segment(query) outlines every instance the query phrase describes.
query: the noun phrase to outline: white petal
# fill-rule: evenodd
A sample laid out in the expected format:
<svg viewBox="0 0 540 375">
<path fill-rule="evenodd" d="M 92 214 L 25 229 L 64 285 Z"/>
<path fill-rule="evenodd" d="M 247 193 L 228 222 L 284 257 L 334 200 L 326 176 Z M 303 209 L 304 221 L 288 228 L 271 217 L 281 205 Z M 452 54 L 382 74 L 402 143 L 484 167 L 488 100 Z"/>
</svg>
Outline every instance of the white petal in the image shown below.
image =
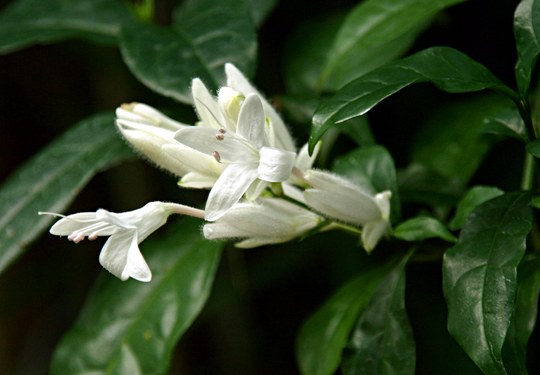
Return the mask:
<svg viewBox="0 0 540 375">
<path fill-rule="evenodd" d="M 365 224 L 362 229 L 362 234 L 361 236 L 363 245 L 365 249 L 368 253 L 372 251 L 377 244 L 381 238 L 387 234 L 390 228 L 389 223 L 383 220 L 371 222 Z"/>
<path fill-rule="evenodd" d="M 214 221 L 222 216 L 236 203 L 237 203 L 253 181 L 257 178 L 258 174 L 257 170 L 250 165 L 238 164 L 230 164 L 223 172 L 219 178 L 215 183 L 208 197 L 205 210 L 205 218 L 209 221 Z"/>
<path fill-rule="evenodd" d="M 216 130 L 205 127 L 193 127 L 180 130 L 175 134 L 175 139 L 179 142 L 187 146 L 197 150 L 207 155 L 212 155 L 213 151 L 218 151 L 222 160 L 227 161 L 254 162 L 258 162 L 258 155 L 257 150 L 246 141 L 235 134 L 228 132 L 224 134 L 223 140 L 216 139 Z"/>
<path fill-rule="evenodd" d="M 378 205 L 381 212 L 382 218 L 387 221 L 389 220 L 390 212 L 390 203 L 391 195 L 392 197 L 391 191 L 385 191 L 375 195 L 374 199 L 377 204 Z"/>
<path fill-rule="evenodd" d="M 139 103 L 126 103 L 116 109 L 116 115 L 117 119 L 123 121 L 125 120 L 138 123 L 156 128 L 160 128 L 167 129 L 174 132 L 187 125 L 174 120 L 170 118 L 154 108 L 145 104 Z"/>
<path fill-rule="evenodd" d="M 378 206 L 371 197 L 367 195 L 349 194 L 350 192 L 345 191 L 344 194 L 337 194 L 330 192 L 314 189 L 307 189 L 304 193 L 305 200 L 308 205 L 317 211 L 327 216 L 350 223 L 361 225 L 371 221 L 381 219 L 381 213 Z"/>
<path fill-rule="evenodd" d="M 192 94 L 197 113 L 204 126 L 210 127 L 216 129 L 221 127 L 228 128 L 227 123 L 222 113 L 219 105 L 217 101 L 210 93 L 206 87 L 200 79 L 196 78 L 192 82 Z"/>
<path fill-rule="evenodd" d="M 103 247 L 99 256 L 99 261 L 102 266 L 114 275 L 122 280 L 127 280 L 127 277 L 123 273 L 125 266 L 126 268 L 129 249 L 132 242 L 136 236 L 136 229 L 130 230 L 122 231 L 112 236 L 108 239 Z"/>
<path fill-rule="evenodd" d="M 63 236 L 68 235 L 75 231 L 80 230 L 90 225 L 98 222 L 95 212 L 85 212 L 83 213 L 78 213 L 74 214 L 64 217 L 55 223 L 51 228 L 49 232 L 54 235 Z"/>
<path fill-rule="evenodd" d="M 263 146 L 268 146 L 268 142 L 265 131 L 265 116 L 263 107 L 260 98 L 256 95 L 253 94 L 246 97 L 241 107 L 238 119 L 237 128 L 237 134 L 246 139 L 259 148 Z"/>
<path fill-rule="evenodd" d="M 257 179 L 252 183 L 248 189 L 245 194 L 246 199 L 250 201 L 253 201 L 257 199 L 268 186 L 270 184 L 266 181 L 262 181 L 264 180 Z"/>
<path fill-rule="evenodd" d="M 265 113 L 269 119 L 274 129 L 276 143 L 271 145 L 271 146 L 280 148 L 291 151 L 297 151 L 293 140 L 285 125 L 276 111 L 250 83 L 246 78 L 233 64 L 227 63 L 225 66 L 225 70 L 227 77 L 227 86 L 228 86 L 242 93 L 246 97 L 250 94 L 257 94 L 262 100 Z"/>
<path fill-rule="evenodd" d="M 215 180 L 220 175 L 224 168 L 223 164 L 218 163 L 215 158 L 208 154 L 206 154 L 180 143 L 161 146 L 161 152 L 169 158 L 182 165 L 186 172 L 181 175 L 186 175 L 190 172 L 194 172 L 202 175 L 213 176 Z"/>
<path fill-rule="evenodd" d="M 214 184 L 218 177 L 216 176 L 210 176 L 202 174 L 195 172 L 190 172 L 183 176 L 181 180 L 178 183 L 178 185 L 185 188 L 206 189 L 210 189 Z"/>
<path fill-rule="evenodd" d="M 313 153 L 310 157 L 308 150 L 308 142 L 303 146 L 298 153 L 295 163 L 295 167 L 302 171 L 306 171 L 312 167 L 321 147 L 322 142 L 318 141 L 316 145 Z"/>
<path fill-rule="evenodd" d="M 269 182 L 280 182 L 285 181 L 290 177 L 295 160 L 295 153 L 292 152 L 266 147 L 259 149 L 260 159 L 258 170 L 260 179 Z"/>
</svg>

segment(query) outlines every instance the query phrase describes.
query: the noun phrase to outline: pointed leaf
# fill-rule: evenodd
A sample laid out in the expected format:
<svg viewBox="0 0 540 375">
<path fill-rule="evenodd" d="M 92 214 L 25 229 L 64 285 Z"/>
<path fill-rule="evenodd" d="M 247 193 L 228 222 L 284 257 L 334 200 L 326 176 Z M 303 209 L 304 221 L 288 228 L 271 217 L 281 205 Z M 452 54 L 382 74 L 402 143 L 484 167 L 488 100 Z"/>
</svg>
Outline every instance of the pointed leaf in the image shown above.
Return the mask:
<svg viewBox="0 0 540 375">
<path fill-rule="evenodd" d="M 354 181 L 358 185 L 363 186 L 373 193 L 381 192 L 387 190 L 392 191 L 391 204 L 391 216 L 392 220 L 398 220 L 400 213 L 400 209 L 399 194 L 397 188 L 397 180 L 394 162 L 388 151 L 383 146 L 369 146 L 358 149 L 336 159 L 334 164 L 332 170 L 339 174 L 343 175 Z"/>
<path fill-rule="evenodd" d="M 0 188 L 0 273 L 24 251 L 24 247 L 43 231 L 52 219 L 48 216 L 39 216 L 38 211 L 62 212 L 95 173 L 111 165 L 129 157 L 133 154 L 117 134 L 114 125 L 114 118 L 112 114 L 98 115 L 82 121 L 52 143 L 18 169 Z"/>
<path fill-rule="evenodd" d="M 518 285 L 515 309 L 503 348 L 503 356 L 504 362 L 510 374 L 527 374 L 526 363 L 526 355 L 527 343 L 536 323 L 537 315 L 538 298 L 540 291 L 540 258 L 537 253 L 525 258 L 518 268 Z"/>
<path fill-rule="evenodd" d="M 184 103 L 191 103 L 191 80 L 195 77 L 201 78 L 210 88 L 215 89 L 224 81 L 224 65 L 228 62 L 233 63 L 248 76 L 253 72 L 257 44 L 253 21 L 249 15 L 246 3 L 242 0 L 226 0 L 222 1 L 204 0 L 186 0 L 176 11 L 172 28 L 133 22 L 123 26 L 120 35 L 120 47 L 125 62 L 134 75 L 150 89 Z"/>
<path fill-rule="evenodd" d="M 355 278 L 342 287 L 332 296 L 303 324 L 297 340 L 296 351 L 297 360 L 302 375 L 318 375 L 333 374 L 337 369 L 341 360 L 342 351 L 346 344 L 350 332 L 358 318 L 359 312 L 363 309 L 370 299 L 374 290 L 386 274 L 389 266 L 372 267 L 363 271 Z"/>
<path fill-rule="evenodd" d="M 54 353 L 51 374 L 157 374 L 166 374 L 175 344 L 198 315 L 208 298 L 219 259 L 221 244 L 204 240 L 199 233 L 200 221 L 182 220 L 181 225 L 169 231 L 165 237 L 152 239 L 143 243 L 141 248 L 154 275 L 151 283 L 142 283 L 132 280 L 122 282 L 108 274 L 103 274 L 96 284 L 87 300 L 75 325 L 61 341 Z"/>
<path fill-rule="evenodd" d="M 514 309 L 517 285 L 517 267 L 525 253 L 525 242 L 532 225 L 532 215 L 529 205 L 531 197 L 529 193 L 509 193 L 488 201 L 477 207 L 469 216 L 456 245 L 446 252 L 443 261 L 443 282 L 444 292 L 448 305 L 448 330 L 474 362 L 487 374 L 507 374 L 502 361 L 502 348 Z"/>
<path fill-rule="evenodd" d="M 452 103 L 440 109 L 430 116 L 415 138 L 411 147 L 411 158 L 413 162 L 427 166 L 463 188 L 473 176 L 495 142 L 497 138 L 487 136 L 483 132 L 485 119 L 492 116 L 508 105 L 506 98 L 494 95 L 482 95 L 474 98 L 469 98 Z"/>
<path fill-rule="evenodd" d="M 491 89 L 505 93 L 513 99 L 517 100 L 516 94 L 493 75 L 488 69 L 457 50 L 445 47 L 434 47 L 422 51 L 374 70 L 348 84 L 341 89 L 331 98 L 322 102 L 318 108 L 313 118 L 313 125 L 310 140 L 310 147 L 313 148 L 322 135 L 329 127 L 355 117 L 363 115 L 385 98 L 397 92 L 413 83 L 424 82 L 431 82 L 442 90 L 453 93 L 478 91 L 486 89 Z"/>
<path fill-rule="evenodd" d="M 481 204 L 504 193 L 503 191 L 495 187 L 483 186 L 475 186 L 467 191 L 458 204 L 455 215 L 450 224 L 450 228 L 453 230 L 461 229 L 464 225 L 471 211 Z"/>
<path fill-rule="evenodd" d="M 537 158 L 540 158 L 540 140 L 536 140 L 532 142 L 531 142 L 526 145 L 526 150 L 532 155 Z"/>
<path fill-rule="evenodd" d="M 532 74 L 540 52 L 540 0 L 522 0 L 516 9 L 514 16 L 514 35 L 515 35 L 518 58 L 515 68 L 516 79 L 520 94 L 524 99 L 529 87 Z"/>
<path fill-rule="evenodd" d="M 115 43 L 121 24 L 131 18 L 130 12 L 120 1 L 112 0 L 95 0 L 91 1 L 83 0 L 18 0 L 9 5 L 0 15 L 0 53 L 7 53 L 37 43 L 53 42 L 76 37 L 105 42 Z"/>
<path fill-rule="evenodd" d="M 454 235 L 450 233 L 446 227 L 439 221 L 430 217 L 422 216 L 407 220 L 396 227 L 393 233 L 393 236 L 399 239 L 410 241 L 421 241 L 430 238 L 439 238 L 449 242 L 456 242 L 457 240 Z"/>
<path fill-rule="evenodd" d="M 527 141 L 528 137 L 524 122 L 517 108 L 515 107 L 507 107 L 489 117 L 484 122 L 483 132 L 502 135 L 519 139 L 523 141 Z"/>
<path fill-rule="evenodd" d="M 402 55 L 413 43 L 417 37 L 428 25 L 435 14 L 442 9 L 451 5 L 465 1 L 463 0 L 443 0 L 439 1 L 425 0 L 368 0 L 360 3 L 347 17 L 339 30 L 332 47 L 327 53 L 327 57 L 319 84 L 321 88 L 335 90 L 354 79 Z"/>
<path fill-rule="evenodd" d="M 344 354 L 342 369 L 343 375 L 370 374 L 377 374 L 388 375 L 392 374 L 413 375 L 415 371 L 415 346 L 412 331 L 407 316 L 405 305 L 405 268 L 412 251 L 386 276 L 374 292 L 370 301 L 360 316 Z"/>
</svg>

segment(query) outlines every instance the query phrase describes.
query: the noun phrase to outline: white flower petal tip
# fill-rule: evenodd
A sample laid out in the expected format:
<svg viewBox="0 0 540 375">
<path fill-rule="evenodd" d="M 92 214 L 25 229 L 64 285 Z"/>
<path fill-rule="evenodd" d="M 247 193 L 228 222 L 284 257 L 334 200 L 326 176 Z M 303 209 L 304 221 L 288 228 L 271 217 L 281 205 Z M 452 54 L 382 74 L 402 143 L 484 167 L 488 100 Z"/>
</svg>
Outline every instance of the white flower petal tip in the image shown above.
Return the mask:
<svg viewBox="0 0 540 375">
<path fill-rule="evenodd" d="M 166 222 L 169 215 L 173 213 L 184 214 L 201 218 L 205 215 L 203 211 L 174 203 L 156 202 L 150 202 L 141 208 L 131 211 L 120 213 L 113 213 L 103 209 L 92 212 L 77 213 L 72 215 L 64 216 L 51 227 L 50 232 L 55 235 L 66 236 L 70 240 L 77 243 L 87 238 L 91 240 L 101 236 L 109 236 L 100 253 L 99 260 L 101 265 L 114 275 L 122 280 L 126 280 L 130 277 L 140 281 L 151 281 L 151 272 L 137 245 Z"/>
<path fill-rule="evenodd" d="M 313 212 L 287 201 L 275 198 L 262 198 L 255 202 L 243 202 L 237 203 L 225 214 L 215 222 L 206 224 L 203 228 L 204 237 L 211 240 L 224 239 L 244 239 L 234 245 L 241 248 L 251 248 L 266 245 L 286 242 L 302 235 L 314 228 L 322 222 L 322 218 Z"/>
</svg>

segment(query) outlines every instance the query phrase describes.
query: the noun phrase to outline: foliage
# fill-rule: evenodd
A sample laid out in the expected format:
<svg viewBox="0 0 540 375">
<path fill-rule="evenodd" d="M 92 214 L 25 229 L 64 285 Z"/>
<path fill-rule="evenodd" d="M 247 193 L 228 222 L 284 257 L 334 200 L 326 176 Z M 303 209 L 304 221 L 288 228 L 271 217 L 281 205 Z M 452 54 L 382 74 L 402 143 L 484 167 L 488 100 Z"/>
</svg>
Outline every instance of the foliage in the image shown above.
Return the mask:
<svg viewBox="0 0 540 375">
<path fill-rule="evenodd" d="M 183 371 L 187 373 L 299 373 L 303 375 L 459 373 L 463 368 L 489 375 L 535 374 L 540 364 L 527 354 L 538 349 L 536 324 L 540 277 L 538 220 L 540 168 L 538 57 L 540 53 L 540 0 L 521 0 L 512 14 L 502 7 L 504 26 L 482 15 L 493 4 L 479 0 L 368 0 L 332 5 L 298 1 L 299 11 L 289 2 L 269 0 L 184 0 L 167 4 L 158 1 L 14 0 L 0 11 L 0 63 L 33 52 L 77 54 L 88 71 L 97 71 L 115 59 L 121 68 L 112 68 L 105 91 L 112 93 L 105 113 L 95 104 L 67 119 L 86 117 L 61 133 L 45 123 L 50 137 L 40 137 L 42 123 L 25 123 L 24 136 L 43 147 L 14 170 L 0 186 L 0 271 L 3 285 L 39 277 L 26 264 L 34 264 L 68 304 L 66 322 L 46 344 L 54 349 L 39 355 L 45 359 L 21 366 L 40 333 L 29 328 L 14 347 L 21 359 L 0 364 L 0 372 L 23 373 L 25 368 L 55 374 L 163 374 Z M 243 209 L 258 213 L 253 221 L 238 222 L 238 234 L 251 228 L 262 249 L 237 250 L 223 242 L 206 240 L 210 226 L 194 219 L 181 219 L 140 245 L 156 277 L 147 285 L 131 280 L 124 283 L 107 274 L 100 274 L 85 300 L 66 300 L 67 289 L 85 295 L 84 278 L 92 276 L 92 263 L 80 275 L 69 263 L 74 254 L 42 264 L 39 247 L 52 248 L 43 254 L 67 254 L 43 234 L 51 219 L 37 212 L 63 212 L 107 203 L 122 209 L 159 196 L 171 201 L 186 197 L 197 208 L 207 196 L 188 190 L 168 189 L 172 176 L 156 174 L 145 164 L 137 162 L 121 134 L 143 155 L 145 150 L 115 129 L 112 106 L 138 98 L 150 99 L 184 123 L 193 123 L 193 104 L 201 120 L 210 106 L 192 99 L 196 76 L 214 93 L 231 77 L 223 72 L 228 62 L 233 64 L 271 98 L 298 143 L 308 142 L 310 154 L 319 151 L 317 170 L 331 168 L 330 181 L 349 181 L 366 195 L 367 204 L 388 199 L 388 215 L 380 208 L 387 233 L 374 250 L 365 245 L 370 221 L 356 224 L 323 212 L 308 200 L 283 193 L 290 184 L 315 191 L 315 177 L 296 172 L 297 179 L 256 185 L 252 190 L 264 190 L 263 199 L 280 197 L 280 205 L 244 203 Z M 438 337 L 416 323 L 411 296 L 423 289 L 410 281 L 411 265 L 424 262 L 443 272 L 435 282 L 426 275 L 425 283 L 441 285 L 438 319 L 447 319 L 446 331 Z M 491 22 L 508 37 L 504 48 L 516 50 L 517 61 L 496 65 L 497 48 L 489 58 L 442 36 L 461 27 L 455 19 L 473 9 L 477 28 L 469 29 L 461 40 L 481 40 L 480 26 Z M 11 331 L 9 318 L 19 315 L 22 299 L 40 295 L 39 282 L 15 298 L 16 291 L 0 290 L 6 312 L 0 315 L 0 330 Z M 285 207 L 294 216 L 291 205 L 316 208 L 284 236 L 272 232 L 290 217 L 271 216 Z M 456 360 L 433 365 L 422 356 L 446 356 L 445 348 L 431 343 L 443 342 L 454 339 Z M 54 84 L 32 87 L 46 97 Z M 33 105 L 31 111 L 40 120 L 46 108 Z M 71 114 L 68 101 L 57 103 L 61 110 Z M 276 125 L 273 111 L 262 123 Z M 337 205 L 341 195 L 319 207 Z M 79 277 L 72 286 L 64 274 Z M 254 105 L 271 112 L 259 98 Z M 481 39 L 482 51 L 494 46 Z M 276 127 L 277 140 L 287 130 Z M 89 191 L 96 191 L 102 200 L 97 202 Z M 219 129 L 216 137 L 223 139 L 226 129 Z M 18 107 L 23 119 L 28 106 Z M 10 353 L 0 349 L 0 359 Z"/>
</svg>

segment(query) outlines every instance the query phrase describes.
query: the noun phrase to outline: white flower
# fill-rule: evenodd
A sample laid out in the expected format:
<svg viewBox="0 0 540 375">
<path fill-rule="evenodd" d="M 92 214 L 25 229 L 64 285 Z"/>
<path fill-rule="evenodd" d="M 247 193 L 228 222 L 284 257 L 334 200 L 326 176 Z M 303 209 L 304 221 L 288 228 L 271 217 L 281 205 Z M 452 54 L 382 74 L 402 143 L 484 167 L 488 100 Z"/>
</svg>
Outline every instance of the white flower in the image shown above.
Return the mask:
<svg viewBox="0 0 540 375">
<path fill-rule="evenodd" d="M 317 170 L 308 170 L 303 177 L 312 187 L 304 191 L 304 197 L 307 204 L 317 211 L 329 217 L 345 222 L 362 226 L 362 240 L 364 247 L 368 252 L 372 250 L 378 242 L 390 229 L 389 219 L 391 191 L 386 191 L 373 195 L 365 189 L 344 178 L 331 173 Z"/>
<path fill-rule="evenodd" d="M 184 176 L 183 186 L 201 188 L 211 187 L 222 171 L 224 167 L 218 163 L 210 155 L 206 155 L 179 143 L 173 138 L 177 130 L 191 126 L 176 122 L 150 106 L 139 103 L 124 104 L 116 110 L 116 123 L 117 127 L 126 140 L 138 151 L 158 166 L 178 176 Z"/>
<path fill-rule="evenodd" d="M 246 77 L 231 63 L 227 63 L 225 66 L 225 71 L 227 78 L 227 86 L 235 90 L 240 93 L 245 97 L 251 94 L 255 94 L 261 98 L 265 114 L 269 121 L 269 132 L 268 136 L 270 144 L 273 147 L 295 152 L 296 150 L 294 142 L 284 123 L 272 105 L 254 88 Z"/>
<path fill-rule="evenodd" d="M 234 245 L 241 248 L 251 248 L 264 245 L 285 242 L 297 237 L 314 228 L 322 222 L 322 218 L 313 212 L 284 200 L 272 198 L 262 198 L 257 202 L 241 202 L 236 204 L 223 216 L 213 223 L 206 224 L 202 229 L 206 239 L 231 239 L 240 238 L 245 239 Z"/>
<path fill-rule="evenodd" d="M 113 213 L 103 209 L 92 212 L 78 213 L 66 216 L 50 214 L 63 217 L 51 227 L 50 233 L 54 235 L 65 236 L 70 240 L 77 243 L 85 239 L 94 240 L 100 236 L 110 236 L 101 250 L 99 260 L 102 266 L 114 275 L 124 281 L 130 278 L 146 282 L 151 280 L 151 272 L 140 251 L 138 245 L 152 233 L 166 223 L 169 215 L 173 213 L 185 214 L 198 217 L 203 217 L 203 211 L 173 203 L 151 202 L 136 210 L 120 213 Z"/>
<path fill-rule="evenodd" d="M 246 192 L 252 183 L 258 179 L 267 182 L 283 182 L 289 178 L 295 161 L 295 153 L 288 151 L 270 147 L 265 131 L 265 116 L 261 100 L 255 93 L 247 96 L 241 106 L 236 127 L 236 133 L 228 131 L 224 128 L 215 129 L 201 126 L 181 129 L 175 134 L 175 139 L 189 147 L 196 149 L 208 155 L 213 155 L 216 159 L 224 164 L 225 168 L 210 192 L 205 209 L 207 220 L 213 221 L 224 215 Z"/>
</svg>

